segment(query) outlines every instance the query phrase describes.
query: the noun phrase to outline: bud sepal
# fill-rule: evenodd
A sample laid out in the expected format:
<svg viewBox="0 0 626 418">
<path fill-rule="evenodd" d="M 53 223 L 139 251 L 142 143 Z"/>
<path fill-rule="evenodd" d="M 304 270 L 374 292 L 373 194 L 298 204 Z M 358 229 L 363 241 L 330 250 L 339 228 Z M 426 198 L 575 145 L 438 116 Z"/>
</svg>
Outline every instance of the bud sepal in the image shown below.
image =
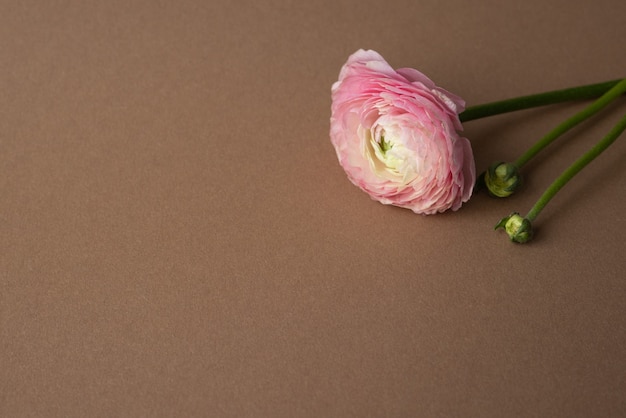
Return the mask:
<svg viewBox="0 0 626 418">
<path fill-rule="evenodd" d="M 488 170 L 484 174 L 484 183 L 491 195 L 497 197 L 507 197 L 514 193 L 522 184 L 522 177 L 517 166 L 512 163 L 497 162 L 491 165 Z"/>
<path fill-rule="evenodd" d="M 533 236 L 533 232 L 531 222 L 529 219 L 522 217 L 519 213 L 515 212 L 510 215 L 501 219 L 494 229 L 503 228 L 506 232 L 511 240 L 516 243 L 525 243 L 531 240 Z"/>
</svg>

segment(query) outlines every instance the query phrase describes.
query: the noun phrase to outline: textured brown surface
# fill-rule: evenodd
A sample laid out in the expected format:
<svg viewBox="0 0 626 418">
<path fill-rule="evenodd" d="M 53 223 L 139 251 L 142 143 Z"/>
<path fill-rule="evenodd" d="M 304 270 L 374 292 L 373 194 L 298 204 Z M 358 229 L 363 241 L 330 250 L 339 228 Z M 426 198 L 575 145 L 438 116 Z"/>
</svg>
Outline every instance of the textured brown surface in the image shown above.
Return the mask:
<svg viewBox="0 0 626 418">
<path fill-rule="evenodd" d="M 567 136 L 530 166 L 525 192 L 503 202 L 478 195 L 458 212 L 426 217 L 374 202 L 347 181 L 328 139 L 330 88 L 347 56 L 359 48 L 377 49 L 394 67 L 414 66 L 471 104 L 625 76 L 626 3 L 618 1 L 309 1 L 113 1 L 3 1 L 0 9 L 0 417 L 172 416 L 293 417 L 448 417 L 614 417 L 626 415 L 625 317 L 626 137 L 565 188 L 537 219 L 537 239 L 529 246 L 515 246 L 491 227 L 512 210 L 526 212 L 549 182 L 625 112 L 623 99 L 598 119 Z M 479 171 L 495 159 L 511 159 L 582 105 L 569 104 L 466 123 L 465 133 L 472 141 Z"/>
</svg>

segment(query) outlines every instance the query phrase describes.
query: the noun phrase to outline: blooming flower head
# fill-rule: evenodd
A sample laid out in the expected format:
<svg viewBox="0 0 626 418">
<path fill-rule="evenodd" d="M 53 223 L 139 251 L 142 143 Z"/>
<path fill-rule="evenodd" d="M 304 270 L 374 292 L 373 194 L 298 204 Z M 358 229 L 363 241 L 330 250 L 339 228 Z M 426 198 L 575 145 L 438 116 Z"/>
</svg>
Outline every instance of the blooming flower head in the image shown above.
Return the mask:
<svg viewBox="0 0 626 418">
<path fill-rule="evenodd" d="M 465 106 L 462 99 L 438 87 L 426 76 L 414 69 L 406 68 L 395 70 L 375 51 L 359 50 L 351 56 L 341 70 L 338 81 L 332 85 L 332 97 L 330 137 L 340 163 L 351 182 L 380 202 L 410 209 L 419 214 L 433 214 L 451 209 L 456 210 L 470 198 L 475 180 L 475 170 L 472 150 L 468 140 L 458 135 L 457 131 L 462 129 L 458 116 Z"/>
</svg>

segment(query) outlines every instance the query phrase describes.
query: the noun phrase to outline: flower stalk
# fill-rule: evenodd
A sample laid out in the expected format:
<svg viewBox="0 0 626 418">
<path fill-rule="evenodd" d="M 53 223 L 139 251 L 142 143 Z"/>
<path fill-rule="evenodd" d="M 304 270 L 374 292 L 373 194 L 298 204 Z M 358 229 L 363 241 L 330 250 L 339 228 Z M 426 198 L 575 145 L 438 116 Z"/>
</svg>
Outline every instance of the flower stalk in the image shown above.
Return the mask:
<svg viewBox="0 0 626 418">
<path fill-rule="evenodd" d="M 611 87 L 595 101 L 581 111 L 575 114 L 557 126 L 537 142 L 515 161 L 511 163 L 503 163 L 499 162 L 493 165 L 484 173 L 480 177 L 491 195 L 498 197 L 506 197 L 514 193 L 517 187 L 522 184 L 520 170 L 529 161 L 559 137 L 576 126 L 594 115 L 604 108 L 609 104 L 626 92 L 626 78 L 619 81 L 599 84 L 588 86 L 594 88 L 584 89 L 581 91 L 586 92 L 597 89 L 601 86 L 607 87 L 610 83 Z"/>
<path fill-rule="evenodd" d="M 459 114 L 460 121 L 465 122 L 515 111 L 559 103 L 571 101 L 595 99 L 601 96 L 617 84 L 620 80 L 607 81 L 607 82 L 592 84 L 525 96 L 468 107 L 465 111 Z"/>
<path fill-rule="evenodd" d="M 577 174 L 592 161 L 608 148 L 626 129 L 626 114 L 622 119 L 612 128 L 610 132 L 588 151 L 570 166 L 550 185 L 538 200 L 525 217 L 521 217 L 518 213 L 513 213 L 499 221 L 494 229 L 504 228 L 512 242 L 524 243 L 532 239 L 533 233 L 532 228 L 532 224 L 539 214 L 553 197 Z"/>
<path fill-rule="evenodd" d="M 593 147 L 570 166 L 551 184 L 537 202 L 531 209 L 525 217 L 532 222 L 559 190 L 586 166 L 610 146 L 626 129 L 626 114 L 612 129 L 608 134 Z"/>
<path fill-rule="evenodd" d="M 560 124 L 542 138 L 513 163 L 520 168 L 556 139 L 563 134 L 597 113 L 617 98 L 626 92 L 626 77 L 614 85 L 599 98 L 581 111 L 577 113 Z"/>
</svg>

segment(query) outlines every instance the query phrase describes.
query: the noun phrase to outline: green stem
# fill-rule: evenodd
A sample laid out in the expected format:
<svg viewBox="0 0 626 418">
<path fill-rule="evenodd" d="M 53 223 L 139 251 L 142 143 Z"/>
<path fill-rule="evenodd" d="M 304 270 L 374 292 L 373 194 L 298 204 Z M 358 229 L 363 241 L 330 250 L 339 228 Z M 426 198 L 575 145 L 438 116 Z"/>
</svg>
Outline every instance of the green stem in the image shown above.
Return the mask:
<svg viewBox="0 0 626 418">
<path fill-rule="evenodd" d="M 570 88 L 543 93 L 525 96 L 468 107 L 465 111 L 459 114 L 460 122 L 466 122 L 490 116 L 552 104 L 569 101 L 593 99 L 599 97 L 617 84 L 620 80 L 615 80 L 606 82 Z"/>
<path fill-rule="evenodd" d="M 547 189 L 537 202 L 526 215 L 526 219 L 532 222 L 560 189 L 579 172 L 612 144 L 626 128 L 626 114 L 613 128 L 607 135 L 586 153 L 577 160 L 560 175 Z"/>
<path fill-rule="evenodd" d="M 524 165 L 537 154 L 560 136 L 566 132 L 598 112 L 614 100 L 626 92 L 626 79 L 623 79 L 614 85 L 611 89 L 606 92 L 598 99 L 586 108 L 564 121 L 542 138 L 513 163 L 518 169 Z"/>
</svg>

